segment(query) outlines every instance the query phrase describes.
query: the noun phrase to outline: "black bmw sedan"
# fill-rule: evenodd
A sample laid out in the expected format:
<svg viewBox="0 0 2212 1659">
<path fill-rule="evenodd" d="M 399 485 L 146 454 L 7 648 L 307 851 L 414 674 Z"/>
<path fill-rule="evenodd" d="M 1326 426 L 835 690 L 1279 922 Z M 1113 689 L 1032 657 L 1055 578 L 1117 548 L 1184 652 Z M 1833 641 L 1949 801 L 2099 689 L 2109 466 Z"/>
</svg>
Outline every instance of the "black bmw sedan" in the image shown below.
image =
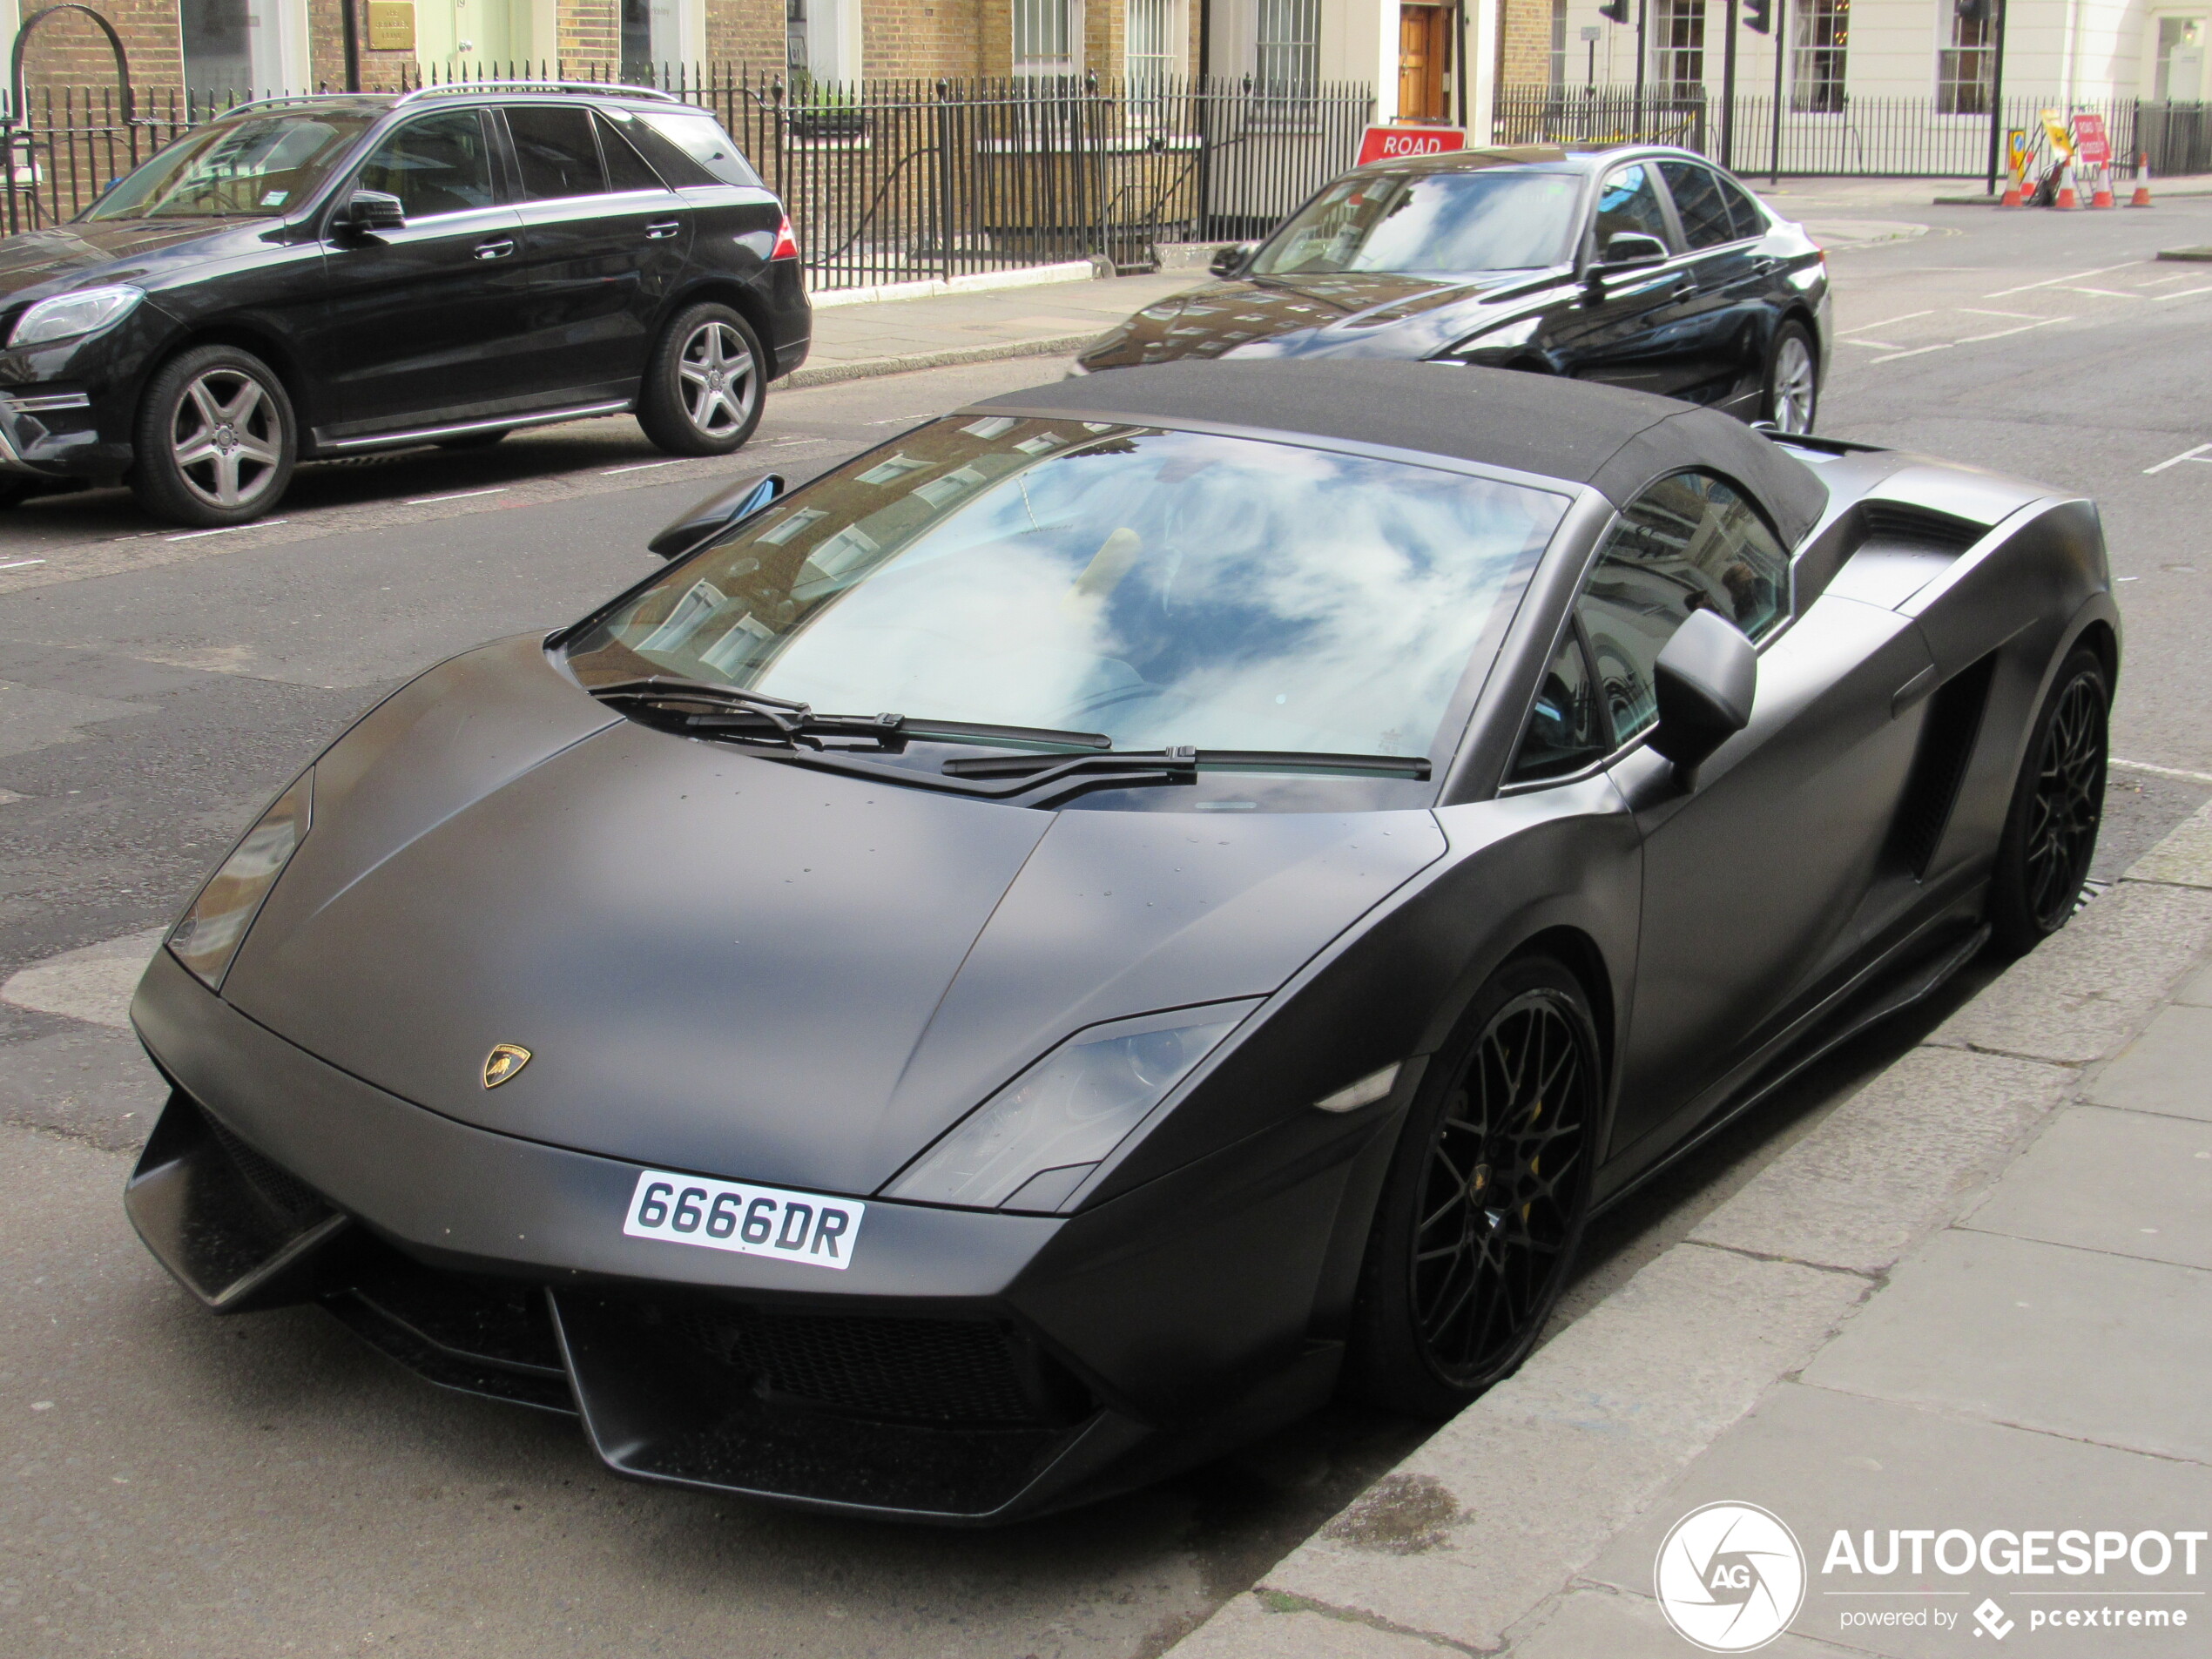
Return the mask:
<svg viewBox="0 0 2212 1659">
<path fill-rule="evenodd" d="M 657 91 L 595 84 L 516 83 L 258 101 L 195 129 L 122 178 L 73 222 L 0 240 L 0 507 L 54 481 L 125 482 L 157 516 L 199 526 L 244 523 L 276 506 L 298 461 L 430 442 L 463 448 L 494 443 L 515 428 L 632 411 L 653 443 L 676 455 L 734 451 L 757 427 L 766 382 L 804 361 L 812 325 L 790 219 L 712 115 Z"/>
<path fill-rule="evenodd" d="M 1263 243 L 1223 249 L 1213 266 L 1219 282 L 1149 306 L 1080 354 L 1076 372 L 1154 364 L 1181 358 L 1370 357 L 1475 364 L 1572 376 L 1676 397 L 1797 434 L 1812 430 L 1831 340 L 1827 269 L 1819 246 L 1722 171 L 1690 152 L 1662 146 L 1526 146 L 1476 150 L 1369 165 L 1331 182 Z"/>
</svg>

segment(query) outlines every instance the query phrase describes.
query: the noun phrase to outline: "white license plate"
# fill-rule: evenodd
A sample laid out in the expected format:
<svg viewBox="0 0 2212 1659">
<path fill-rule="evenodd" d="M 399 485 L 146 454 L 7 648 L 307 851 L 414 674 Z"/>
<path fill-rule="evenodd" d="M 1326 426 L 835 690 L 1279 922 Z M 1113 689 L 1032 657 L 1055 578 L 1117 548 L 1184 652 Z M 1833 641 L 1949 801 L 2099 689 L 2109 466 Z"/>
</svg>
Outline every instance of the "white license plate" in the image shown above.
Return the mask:
<svg viewBox="0 0 2212 1659">
<path fill-rule="evenodd" d="M 638 1177 L 622 1231 L 627 1235 L 841 1270 L 847 1268 L 865 1212 L 865 1204 L 853 1200 L 739 1184 L 649 1170 Z"/>
</svg>

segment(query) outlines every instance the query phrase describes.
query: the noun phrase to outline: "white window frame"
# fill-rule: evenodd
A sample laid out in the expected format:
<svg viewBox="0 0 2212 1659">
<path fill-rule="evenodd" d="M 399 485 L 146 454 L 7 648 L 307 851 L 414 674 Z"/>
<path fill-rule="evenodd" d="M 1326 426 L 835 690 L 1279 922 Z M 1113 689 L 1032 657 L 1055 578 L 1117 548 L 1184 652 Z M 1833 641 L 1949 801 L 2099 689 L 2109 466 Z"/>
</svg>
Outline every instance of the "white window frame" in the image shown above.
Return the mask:
<svg viewBox="0 0 2212 1659">
<path fill-rule="evenodd" d="M 1012 0 L 1010 13 L 1012 74 L 1017 77 L 1041 78 L 1071 76 L 1081 72 L 1083 51 L 1083 0 Z M 1060 34 L 1059 51 L 1052 51 L 1054 33 Z"/>
</svg>

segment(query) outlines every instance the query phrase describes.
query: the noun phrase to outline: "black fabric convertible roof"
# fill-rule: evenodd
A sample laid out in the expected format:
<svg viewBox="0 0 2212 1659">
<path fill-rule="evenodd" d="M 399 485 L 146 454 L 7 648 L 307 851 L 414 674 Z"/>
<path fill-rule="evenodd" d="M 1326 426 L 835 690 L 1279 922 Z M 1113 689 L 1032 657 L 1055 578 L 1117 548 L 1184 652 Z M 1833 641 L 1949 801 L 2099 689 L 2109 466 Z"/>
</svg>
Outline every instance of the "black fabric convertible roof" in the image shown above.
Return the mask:
<svg viewBox="0 0 2212 1659">
<path fill-rule="evenodd" d="M 1621 388 L 1517 371 L 1379 360 L 1177 363 L 1116 370 L 1011 393 L 978 403 L 976 408 L 1029 409 L 1172 424 L 1192 421 L 1375 444 L 1490 464 L 1594 487 L 1619 507 L 1659 475 L 1687 468 L 1707 467 L 1743 483 L 1768 508 L 1787 544 L 1796 545 L 1826 507 L 1827 491 L 1812 469 L 1738 421 L 1711 410 Z"/>
</svg>

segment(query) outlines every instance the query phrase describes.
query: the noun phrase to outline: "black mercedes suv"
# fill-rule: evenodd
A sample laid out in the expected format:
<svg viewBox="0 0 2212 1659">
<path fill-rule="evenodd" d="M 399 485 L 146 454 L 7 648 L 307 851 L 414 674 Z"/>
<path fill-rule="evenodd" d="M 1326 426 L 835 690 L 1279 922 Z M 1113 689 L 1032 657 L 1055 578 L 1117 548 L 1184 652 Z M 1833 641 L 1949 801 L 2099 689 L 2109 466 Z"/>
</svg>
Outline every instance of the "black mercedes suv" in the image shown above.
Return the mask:
<svg viewBox="0 0 2212 1659">
<path fill-rule="evenodd" d="M 0 506 L 54 481 L 128 482 L 147 509 L 173 522 L 209 527 L 246 523 L 275 506 L 297 462 L 411 444 L 488 445 L 518 427 L 632 411 L 650 440 L 671 455 L 705 455 L 734 451 L 757 427 L 767 381 L 797 368 L 808 350 L 812 320 L 789 218 L 711 114 L 656 91 L 597 84 L 490 83 L 388 94 L 262 99 L 197 128 L 111 186 L 72 223 L 0 240 Z"/>
</svg>

